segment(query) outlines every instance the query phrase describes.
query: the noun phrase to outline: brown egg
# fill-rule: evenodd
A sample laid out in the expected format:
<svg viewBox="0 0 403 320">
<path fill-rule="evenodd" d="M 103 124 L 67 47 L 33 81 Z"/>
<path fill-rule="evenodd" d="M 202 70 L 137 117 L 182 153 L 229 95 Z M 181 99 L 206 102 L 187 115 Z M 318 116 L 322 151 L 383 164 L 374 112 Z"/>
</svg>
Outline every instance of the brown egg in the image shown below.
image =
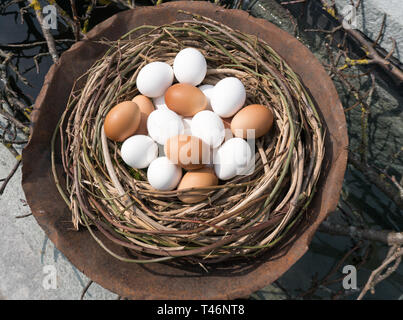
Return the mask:
<svg viewBox="0 0 403 320">
<path fill-rule="evenodd" d="M 180 190 L 190 188 L 194 188 L 207 187 L 214 186 L 218 184 L 218 179 L 214 172 L 212 168 L 207 167 L 196 170 L 187 172 L 183 177 L 178 185 L 177 190 Z M 196 203 L 204 200 L 207 198 L 207 194 L 212 190 L 201 190 L 199 191 L 188 191 L 184 194 L 177 197 L 184 203 Z"/>
<path fill-rule="evenodd" d="M 203 149 L 208 148 L 201 139 L 190 135 L 178 135 L 170 138 L 166 141 L 164 148 L 165 155 L 173 162 L 181 167 L 185 169 L 190 170 L 198 169 L 204 166 L 203 161 Z"/>
<path fill-rule="evenodd" d="M 148 135 L 147 124 L 147 120 L 150 113 L 155 110 L 155 108 L 151 100 L 147 97 L 143 95 L 137 95 L 131 100 L 134 102 L 138 105 L 139 108 L 141 113 L 141 117 L 139 126 L 136 132 L 136 134 L 143 135 Z"/>
<path fill-rule="evenodd" d="M 247 129 L 251 129 L 255 130 L 255 138 L 258 138 L 266 134 L 271 128 L 273 124 L 273 114 L 270 108 L 257 104 L 252 104 L 254 105 L 249 105 L 240 110 L 233 118 L 231 122 L 231 130 L 235 137 L 247 138 Z"/>
<path fill-rule="evenodd" d="M 115 141 L 122 142 L 129 137 L 135 134 L 139 126 L 141 117 L 141 113 L 139 107 L 135 102 L 131 101 L 125 101 L 118 104 L 109 111 L 105 117 L 104 126 L 105 133 L 108 138 Z"/>
<path fill-rule="evenodd" d="M 206 109 L 208 105 L 208 100 L 200 89 L 192 85 L 184 83 L 178 83 L 168 88 L 165 94 L 165 102 L 169 109 L 185 117 L 189 117 L 194 115 L 198 112 Z"/>
</svg>

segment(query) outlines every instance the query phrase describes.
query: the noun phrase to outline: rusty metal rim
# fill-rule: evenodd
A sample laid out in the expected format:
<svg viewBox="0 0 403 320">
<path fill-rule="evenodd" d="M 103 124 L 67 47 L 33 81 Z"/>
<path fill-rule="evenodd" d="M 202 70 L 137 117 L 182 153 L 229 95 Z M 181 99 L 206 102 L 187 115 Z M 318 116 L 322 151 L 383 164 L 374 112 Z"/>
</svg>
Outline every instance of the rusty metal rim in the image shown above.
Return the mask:
<svg viewBox="0 0 403 320">
<path fill-rule="evenodd" d="M 36 220 L 59 250 L 81 271 L 100 285 L 122 296 L 137 299 L 232 299 L 246 296 L 279 278 L 287 270 L 305 253 L 318 226 L 336 206 L 341 188 L 347 163 L 347 131 L 344 113 L 336 91 L 332 82 L 319 62 L 310 51 L 296 39 L 265 20 L 253 18 L 243 11 L 223 9 L 208 3 L 182 1 L 168 3 L 155 7 L 144 7 L 126 11 L 117 14 L 93 28 L 88 34 L 88 40 L 79 42 L 63 53 L 58 64 L 52 66 L 47 75 L 41 91 L 36 101 L 32 119 L 34 126 L 30 140 L 23 152 L 23 188 L 29 205 Z M 180 9 L 204 15 L 242 31 L 261 37 L 273 47 L 291 66 L 311 93 L 327 126 L 328 135 L 326 143 L 325 167 L 318 185 L 318 191 L 314 198 L 308 219 L 304 223 L 296 232 L 295 237 L 284 244 L 283 251 L 263 256 L 260 260 L 238 269 L 224 266 L 207 275 L 200 274 L 199 270 L 190 270 L 160 263 L 146 266 L 124 263 L 113 258 L 99 247 L 86 231 L 78 232 L 69 230 L 68 221 L 71 214 L 55 188 L 50 168 L 50 157 L 49 153 L 51 132 L 65 106 L 74 80 L 85 71 L 105 51 L 105 47 L 90 41 L 102 38 L 114 40 L 136 26 L 144 24 L 154 24 L 158 25 L 181 19 Z M 129 254 L 122 249 L 110 244 L 110 248 L 124 255 Z"/>
</svg>

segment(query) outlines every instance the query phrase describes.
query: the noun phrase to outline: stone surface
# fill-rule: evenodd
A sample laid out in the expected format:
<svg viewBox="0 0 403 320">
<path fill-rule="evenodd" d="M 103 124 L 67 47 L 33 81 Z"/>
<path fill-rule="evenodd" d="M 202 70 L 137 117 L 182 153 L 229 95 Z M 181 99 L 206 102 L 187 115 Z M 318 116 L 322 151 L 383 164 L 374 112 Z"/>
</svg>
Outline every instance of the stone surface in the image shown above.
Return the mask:
<svg viewBox="0 0 403 320">
<path fill-rule="evenodd" d="M 21 185 L 21 168 L 19 168 L 7 186 L 4 193 L 0 197 L 0 227 L 2 231 L 0 239 L 0 299 L 33 299 L 37 300 L 50 299 L 79 299 L 83 289 L 88 283 L 89 279 L 75 268 L 49 240 L 32 215 L 25 218 L 15 218 L 19 216 L 29 214 L 31 209 L 25 204 L 25 197 Z M 0 178 L 7 177 L 16 160 L 4 146 L 0 143 Z M 84 299 L 115 299 L 117 295 L 108 291 L 93 283 Z M 43 287 L 43 283 L 50 274 L 46 266 L 53 266 L 56 273 L 56 288 Z"/>
<path fill-rule="evenodd" d="M 380 1 L 378 0 L 361 0 L 361 4 L 356 11 L 356 15 L 355 25 L 351 25 L 362 32 L 368 37 L 373 40 L 377 38 L 381 27 L 384 15 L 386 14 L 385 26 L 384 33 L 379 42 L 380 46 L 388 52 L 392 49 L 393 45 L 392 38 L 396 40 L 396 48 L 393 56 L 403 62 L 403 1 L 399 0 Z M 259 14 L 264 14 L 270 19 L 272 13 L 268 13 L 274 8 L 273 12 L 277 15 L 277 9 L 275 5 L 273 7 L 272 2 L 291 2 L 288 0 L 259 0 L 252 10 L 259 11 Z M 335 0 L 337 10 L 341 15 L 345 7 L 351 5 L 351 0 Z M 280 24 L 290 24 L 290 22 L 282 19 Z M 287 5 L 290 10 L 294 9 L 293 4 Z M 331 0 L 324 0 L 325 3 L 331 3 Z M 276 23 L 275 19 L 271 19 L 272 23 Z M 320 0 L 316 0 L 318 3 L 318 8 Z M 310 2 L 311 7 L 314 3 Z M 355 4 L 358 1 L 354 0 Z M 346 12 L 347 19 L 347 11 Z"/>
<path fill-rule="evenodd" d="M 372 0 L 362 0 L 361 4 L 356 13 L 357 19 L 357 28 L 365 34 L 371 39 L 375 40 L 377 38 L 382 22 L 384 14 L 386 14 L 385 28 L 385 32 L 380 42 L 381 47 L 388 51 L 393 47 L 393 43 L 391 37 L 395 39 L 397 44 L 397 47 L 395 51 L 394 56 L 401 61 L 403 61 L 403 0 L 390 0 L 386 1 Z M 340 12 L 346 5 L 350 5 L 350 0 L 336 0 L 336 6 Z"/>
</svg>

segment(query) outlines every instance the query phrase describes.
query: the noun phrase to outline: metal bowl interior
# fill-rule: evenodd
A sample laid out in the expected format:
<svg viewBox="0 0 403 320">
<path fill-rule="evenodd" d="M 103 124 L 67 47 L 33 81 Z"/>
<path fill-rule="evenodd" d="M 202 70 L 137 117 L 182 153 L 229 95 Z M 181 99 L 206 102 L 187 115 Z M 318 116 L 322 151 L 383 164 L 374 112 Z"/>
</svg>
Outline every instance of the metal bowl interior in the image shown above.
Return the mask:
<svg viewBox="0 0 403 320">
<path fill-rule="evenodd" d="M 29 205 L 38 223 L 58 249 L 64 254 L 77 269 L 105 288 L 125 297 L 136 299 L 232 299 L 244 297 L 276 280 L 294 264 L 305 253 L 318 226 L 337 205 L 346 167 L 348 138 L 344 112 L 334 86 L 320 63 L 309 50 L 296 39 L 265 20 L 253 18 L 243 11 L 222 9 L 205 2 L 172 2 L 156 7 L 144 7 L 122 12 L 99 24 L 88 33 L 88 39 L 77 43 L 62 55 L 58 64 L 51 66 L 36 102 L 32 117 L 34 125 L 30 140 L 23 152 L 23 188 Z M 86 230 L 72 231 L 70 211 L 56 189 L 51 169 L 50 144 L 53 131 L 65 107 L 74 81 L 105 53 L 106 47 L 93 41 L 103 38 L 115 40 L 138 25 L 160 25 L 188 18 L 180 9 L 206 16 L 240 31 L 260 37 L 279 53 L 300 77 L 302 82 L 314 99 L 326 130 L 325 153 L 323 168 L 315 196 L 308 210 L 306 218 L 292 230 L 289 237 L 256 259 L 220 264 L 207 274 L 202 268 L 160 263 L 150 264 L 137 264 L 122 262 L 111 256 L 99 246 Z M 120 255 L 127 256 L 128 252 L 109 241 L 96 232 L 108 247 Z"/>
</svg>

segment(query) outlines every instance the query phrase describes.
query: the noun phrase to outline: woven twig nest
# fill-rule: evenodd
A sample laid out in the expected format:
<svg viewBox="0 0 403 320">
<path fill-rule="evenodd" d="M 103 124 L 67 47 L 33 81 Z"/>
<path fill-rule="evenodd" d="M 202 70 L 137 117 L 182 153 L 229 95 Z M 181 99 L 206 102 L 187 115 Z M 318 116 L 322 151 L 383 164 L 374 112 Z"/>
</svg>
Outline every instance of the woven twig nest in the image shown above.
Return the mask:
<svg viewBox="0 0 403 320">
<path fill-rule="evenodd" d="M 270 46 L 254 36 L 247 35 L 204 17 L 193 15 L 191 19 L 162 26 L 140 26 L 116 41 L 103 41 L 109 48 L 103 58 L 98 61 L 77 81 L 86 85 L 73 87 L 67 107 L 55 131 L 52 142 L 52 162 L 56 185 L 72 212 L 74 226 L 84 225 L 103 248 L 120 260 L 141 263 L 181 258 L 197 262 L 210 263 L 234 257 L 254 255 L 275 245 L 305 213 L 314 193 L 324 154 L 324 139 L 319 118 L 313 102 L 294 72 Z M 155 191 L 147 181 L 145 171 L 131 168 L 125 165 L 120 156 L 120 144 L 107 140 L 102 129 L 106 114 L 117 103 L 131 99 L 139 93 L 136 87 L 136 78 L 139 71 L 146 64 L 155 61 L 162 61 L 172 65 L 175 55 L 184 47 L 195 47 L 204 54 L 209 68 L 204 84 L 214 84 L 224 77 L 234 76 L 241 80 L 247 91 L 247 104 L 260 104 L 271 107 L 274 113 L 274 124 L 271 132 L 256 140 L 255 168 L 252 174 L 239 176 L 209 188 L 175 191 Z M 133 259 L 116 255 L 95 236 L 92 227 L 98 228 L 108 239 L 131 250 L 137 257 Z M 55 159 L 55 140 L 60 137 L 61 155 L 67 183 L 61 186 L 54 167 Z M 178 199 L 178 194 L 207 192 L 207 200 L 194 204 L 185 204 Z M 141 36 L 132 36 L 141 31 Z"/>
</svg>

